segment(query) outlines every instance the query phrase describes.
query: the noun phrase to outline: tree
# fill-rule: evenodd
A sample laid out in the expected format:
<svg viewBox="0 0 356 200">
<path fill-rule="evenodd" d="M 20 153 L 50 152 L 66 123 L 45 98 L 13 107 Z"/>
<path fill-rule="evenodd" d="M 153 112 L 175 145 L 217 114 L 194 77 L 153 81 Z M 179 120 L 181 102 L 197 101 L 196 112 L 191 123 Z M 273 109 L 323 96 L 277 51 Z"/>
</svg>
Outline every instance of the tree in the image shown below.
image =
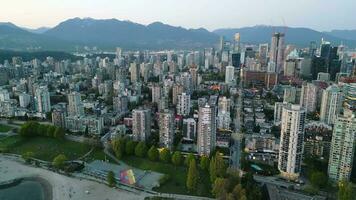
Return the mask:
<svg viewBox="0 0 356 200">
<path fill-rule="evenodd" d="M 125 149 L 125 144 L 126 142 L 124 138 L 120 137 L 121 138 L 115 139 L 112 143 L 112 147 L 115 154 L 118 159 L 122 159 L 124 155 Z"/>
<path fill-rule="evenodd" d="M 64 167 L 66 160 L 67 162 L 67 158 L 64 154 L 60 154 L 54 158 L 52 164 L 54 167 L 58 169 L 62 169 Z"/>
<path fill-rule="evenodd" d="M 125 153 L 128 155 L 133 155 L 135 152 L 135 148 L 137 144 L 137 142 L 131 140 L 127 142 L 126 141 L 125 148 Z"/>
<path fill-rule="evenodd" d="M 139 157 L 143 157 L 145 156 L 147 151 L 147 147 L 145 143 L 143 142 L 139 142 L 137 146 L 136 144 L 135 151 L 135 155 Z"/>
<path fill-rule="evenodd" d="M 198 179 L 198 171 L 196 166 L 196 162 L 194 158 L 193 160 L 190 161 L 190 163 L 188 173 L 187 180 L 186 184 L 188 191 L 192 192 L 196 191 L 197 187 Z"/>
<path fill-rule="evenodd" d="M 107 175 L 107 182 L 110 187 L 114 187 L 116 185 L 116 181 L 115 176 L 113 171 L 109 171 Z"/>
<path fill-rule="evenodd" d="M 157 161 L 159 157 L 159 153 L 158 149 L 154 146 L 151 146 L 151 147 L 148 152 L 148 158 L 152 161 Z"/>
<path fill-rule="evenodd" d="M 190 161 L 196 158 L 195 157 L 192 153 L 189 153 L 186 157 L 184 163 L 188 168 L 190 165 Z"/>
<path fill-rule="evenodd" d="M 200 168 L 203 170 L 208 170 L 209 168 L 209 162 L 210 162 L 208 157 L 204 155 L 204 156 L 201 157 L 200 162 Z"/>
<path fill-rule="evenodd" d="M 182 161 L 182 157 L 181 152 L 177 151 L 175 151 L 172 157 L 172 163 L 176 166 L 177 166 L 181 165 Z"/>
<path fill-rule="evenodd" d="M 216 173 L 218 177 L 224 177 L 226 173 L 227 166 L 224 160 L 223 159 L 222 155 L 217 151 L 215 155 L 215 163 Z"/>
<path fill-rule="evenodd" d="M 322 172 L 315 171 L 317 172 L 312 172 L 310 180 L 312 185 L 317 188 L 325 188 L 327 186 L 328 180 L 327 176 Z"/>
<path fill-rule="evenodd" d="M 210 174 L 210 179 L 213 183 L 217 177 L 224 177 L 226 173 L 227 167 L 227 166 L 220 153 L 217 151 L 210 162 L 209 170 Z"/>
<path fill-rule="evenodd" d="M 212 191 L 213 195 L 217 198 L 221 198 L 222 196 L 226 196 L 227 192 L 226 190 L 227 180 L 223 178 L 216 178 L 214 182 L 213 183 Z"/>
<path fill-rule="evenodd" d="M 338 200 L 352 200 L 354 199 L 353 192 L 352 184 L 350 182 L 344 181 L 340 181 L 338 185 Z"/>
<path fill-rule="evenodd" d="M 169 163 L 171 158 L 171 153 L 169 149 L 165 148 L 164 148 L 160 151 L 159 156 L 160 160 L 164 162 Z"/>
<path fill-rule="evenodd" d="M 63 128 L 59 127 L 57 127 L 54 133 L 53 137 L 60 139 L 63 139 L 65 135 L 65 130 L 64 132 Z"/>
<path fill-rule="evenodd" d="M 244 190 L 241 184 L 239 184 L 235 186 L 232 192 L 232 193 L 236 198 L 238 200 L 246 199 L 246 193 L 245 188 Z"/>
<path fill-rule="evenodd" d="M 216 178 L 217 178 L 216 166 L 215 162 L 216 164 L 216 158 L 213 156 L 210 162 L 209 169 L 210 179 L 212 183 L 215 183 Z"/>
<path fill-rule="evenodd" d="M 47 126 L 46 135 L 48 137 L 54 137 L 54 134 L 56 130 L 56 127 L 51 125 L 49 125 Z"/>
</svg>

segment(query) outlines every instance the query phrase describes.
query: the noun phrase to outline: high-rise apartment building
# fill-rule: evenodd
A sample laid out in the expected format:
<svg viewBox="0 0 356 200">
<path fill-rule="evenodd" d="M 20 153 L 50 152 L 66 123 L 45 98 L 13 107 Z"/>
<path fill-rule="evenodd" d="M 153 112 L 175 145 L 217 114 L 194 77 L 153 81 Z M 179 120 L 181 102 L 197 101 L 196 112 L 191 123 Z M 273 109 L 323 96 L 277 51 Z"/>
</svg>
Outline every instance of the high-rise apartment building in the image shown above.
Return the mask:
<svg viewBox="0 0 356 200">
<path fill-rule="evenodd" d="M 342 98 L 343 100 L 342 94 L 340 91 L 339 87 L 335 85 L 332 85 L 323 91 L 321 104 L 320 115 L 320 121 L 330 125 L 334 124 L 337 115 L 340 113 L 342 105 Z"/>
<path fill-rule="evenodd" d="M 300 105 L 305 108 L 308 113 L 316 111 L 317 105 L 317 101 L 318 87 L 312 83 L 304 83 L 302 86 L 300 101 Z"/>
<path fill-rule="evenodd" d="M 134 109 L 132 113 L 132 127 L 133 139 L 136 141 L 146 141 L 150 135 L 151 133 L 151 111 L 147 109 L 146 110 L 142 109 Z"/>
<path fill-rule="evenodd" d="M 188 116 L 190 113 L 191 104 L 190 99 L 190 95 L 185 93 L 181 93 L 183 94 L 179 94 L 177 98 L 178 98 L 177 109 L 176 107 L 178 116 L 179 115 L 186 116 Z"/>
<path fill-rule="evenodd" d="M 159 114 L 159 142 L 161 147 L 166 147 L 164 148 L 172 149 L 173 145 L 174 133 L 174 115 L 172 111 L 166 109 L 160 113 Z"/>
<path fill-rule="evenodd" d="M 225 77 L 225 83 L 229 84 L 233 84 L 234 82 L 234 67 L 232 66 L 226 66 Z"/>
<path fill-rule="evenodd" d="M 51 111 L 50 95 L 49 94 L 48 88 L 45 86 L 41 86 L 37 88 L 36 87 L 35 94 L 35 104 L 36 110 L 40 113 L 46 113 Z"/>
<path fill-rule="evenodd" d="M 282 115 L 281 128 L 281 134 L 279 152 L 278 164 L 278 168 L 282 175 L 283 176 L 289 179 L 294 179 L 298 178 L 301 171 L 301 167 L 303 154 L 303 147 L 304 133 L 305 129 L 304 126 L 305 122 L 306 112 L 304 108 L 298 105 L 289 104 L 283 107 Z"/>
<path fill-rule="evenodd" d="M 275 67 L 275 72 L 280 73 L 282 69 L 283 66 L 285 45 L 284 44 L 284 40 L 285 34 L 283 33 L 274 33 L 272 36 L 270 52 L 270 62 L 274 63 Z"/>
<path fill-rule="evenodd" d="M 216 110 L 215 106 L 212 106 L 208 104 L 204 105 L 206 106 L 200 107 L 199 106 L 198 122 L 197 143 L 197 150 L 199 155 L 205 155 L 209 156 L 210 154 L 214 149 L 216 145 Z"/>
<path fill-rule="evenodd" d="M 69 94 L 68 95 L 68 115 L 71 116 L 80 116 L 84 115 L 84 109 L 83 105 L 81 101 L 81 94 L 77 92 L 73 92 Z"/>
<path fill-rule="evenodd" d="M 344 115 L 339 115 L 336 119 L 333 132 L 330 152 L 328 170 L 328 175 L 331 180 L 335 182 L 343 180 L 349 181 L 351 175 L 354 156 L 355 146 L 356 122 L 355 114 L 350 110 L 346 108 L 344 111 Z"/>
</svg>

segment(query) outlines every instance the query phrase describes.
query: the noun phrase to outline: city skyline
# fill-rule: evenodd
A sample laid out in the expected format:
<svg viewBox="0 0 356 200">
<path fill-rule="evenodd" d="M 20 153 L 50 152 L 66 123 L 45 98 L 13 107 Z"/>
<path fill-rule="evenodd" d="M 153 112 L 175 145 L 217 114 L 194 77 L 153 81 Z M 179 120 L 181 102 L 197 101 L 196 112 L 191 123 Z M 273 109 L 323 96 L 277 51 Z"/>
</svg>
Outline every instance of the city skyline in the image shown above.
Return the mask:
<svg viewBox="0 0 356 200">
<path fill-rule="evenodd" d="M 98 2 L 90 1 L 84 4 L 79 1 L 53 1 L 49 2 L 41 0 L 31 1 L 31 4 L 18 0 L 2 3 L 5 10 L 0 13 L 1 22 L 11 22 L 19 26 L 28 28 L 53 27 L 65 20 L 77 17 L 83 18 L 88 17 L 99 19 L 109 19 L 114 18 L 120 20 L 126 20 L 147 25 L 157 21 L 175 26 L 181 26 L 187 28 L 205 28 L 211 31 L 220 28 L 236 28 L 248 26 L 261 25 L 300 27 L 305 27 L 321 31 L 328 31 L 336 29 L 356 29 L 356 23 L 352 18 L 352 0 L 344 0 L 340 2 L 316 0 L 311 1 L 301 0 L 303 2 L 274 0 L 265 3 L 258 0 L 244 1 L 223 0 L 223 2 L 205 1 L 202 0 L 191 2 L 185 0 L 181 1 L 174 0 L 168 2 L 161 0 L 157 0 L 153 3 L 148 4 L 142 0 L 138 0 L 127 2 L 107 0 Z M 275 12 L 270 12 L 277 7 L 282 8 Z M 316 7 L 320 7 L 322 4 L 322 9 L 313 9 Z M 254 15 L 250 15 L 252 10 L 254 10 Z M 219 12 L 219 10 L 224 10 L 224 12 Z M 186 9 L 188 5 L 190 9 Z"/>
</svg>

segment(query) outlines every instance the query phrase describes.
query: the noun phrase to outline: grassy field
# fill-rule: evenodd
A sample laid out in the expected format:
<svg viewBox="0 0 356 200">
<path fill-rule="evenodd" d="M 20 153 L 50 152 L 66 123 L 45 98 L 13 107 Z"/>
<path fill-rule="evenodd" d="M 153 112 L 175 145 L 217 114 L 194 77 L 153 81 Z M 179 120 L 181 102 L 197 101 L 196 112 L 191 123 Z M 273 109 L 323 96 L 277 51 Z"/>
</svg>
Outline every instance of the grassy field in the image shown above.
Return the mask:
<svg viewBox="0 0 356 200">
<path fill-rule="evenodd" d="M 22 154 L 26 152 L 33 152 L 35 156 L 33 157 L 43 160 L 50 161 L 54 160 L 52 159 L 59 154 L 65 154 L 68 159 L 76 159 L 87 153 L 92 148 L 88 145 L 79 143 L 65 140 L 60 140 L 52 138 L 41 137 L 27 138 L 23 138 L 20 136 L 12 136 L 0 141 L 0 147 L 7 148 L 8 152 L 18 154 Z"/>
<path fill-rule="evenodd" d="M 192 195 L 196 195 L 188 193 L 186 188 L 187 168 L 182 166 L 176 167 L 173 165 L 160 162 L 154 162 L 147 159 L 132 156 L 130 157 L 126 157 L 122 160 L 129 165 L 141 169 L 154 171 L 169 175 L 170 179 L 166 182 L 160 187 L 153 189 L 159 192 L 166 193 L 187 194 Z M 211 190 L 210 185 L 211 185 L 209 176 L 207 172 L 199 171 L 200 178 L 198 186 L 197 195 L 206 196 L 211 197 Z"/>
<path fill-rule="evenodd" d="M 13 129 L 12 127 L 0 124 L 0 132 L 7 132 Z"/>
</svg>

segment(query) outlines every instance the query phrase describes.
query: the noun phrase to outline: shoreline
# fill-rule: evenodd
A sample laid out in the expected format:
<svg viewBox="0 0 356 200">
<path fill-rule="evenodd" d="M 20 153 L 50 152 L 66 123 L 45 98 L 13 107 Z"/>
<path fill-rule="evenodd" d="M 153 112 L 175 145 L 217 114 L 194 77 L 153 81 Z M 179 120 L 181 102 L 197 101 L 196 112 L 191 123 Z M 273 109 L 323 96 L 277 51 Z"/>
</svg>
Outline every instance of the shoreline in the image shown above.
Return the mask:
<svg viewBox="0 0 356 200">
<path fill-rule="evenodd" d="M 43 186 L 44 198 L 51 200 L 58 199 L 62 200 L 79 199 L 93 200 L 104 199 L 108 199 L 112 200 L 115 199 L 136 200 L 143 199 L 149 195 L 144 192 L 135 192 L 135 193 L 120 189 L 111 188 L 104 184 L 95 181 L 72 177 L 65 176 L 61 174 L 58 174 L 48 170 L 24 164 L 8 157 L 0 155 L 0 172 L 1 182 L 5 184 L 15 182 L 13 181 L 19 179 L 23 180 L 36 181 Z"/>
<path fill-rule="evenodd" d="M 9 188 L 14 187 L 20 184 L 25 181 L 29 181 L 36 182 L 40 184 L 43 192 L 43 196 L 44 200 L 53 200 L 53 188 L 51 184 L 45 179 L 43 177 L 37 176 L 33 176 L 29 177 L 18 178 L 11 180 L 6 183 L 2 184 L 0 184 L 0 190 Z"/>
</svg>

